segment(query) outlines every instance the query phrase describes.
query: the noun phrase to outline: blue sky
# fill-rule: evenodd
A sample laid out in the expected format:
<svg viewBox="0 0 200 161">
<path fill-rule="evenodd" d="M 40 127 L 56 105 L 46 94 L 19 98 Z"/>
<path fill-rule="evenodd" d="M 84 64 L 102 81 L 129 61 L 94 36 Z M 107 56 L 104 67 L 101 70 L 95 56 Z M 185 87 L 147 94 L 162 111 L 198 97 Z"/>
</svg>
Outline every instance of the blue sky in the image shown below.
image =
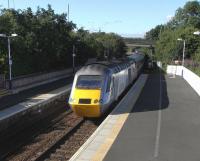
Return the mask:
<svg viewBox="0 0 200 161">
<path fill-rule="evenodd" d="M 99 30 L 107 32 L 114 32 L 124 36 L 132 36 L 136 37 L 144 35 L 144 33 L 159 24 L 163 24 L 167 22 L 169 17 L 173 15 L 178 7 L 183 7 L 187 0 L 125 0 L 47 0 L 49 1 L 41 0 L 10 0 L 10 7 L 17 9 L 24 9 L 30 7 L 35 11 L 38 6 L 46 8 L 47 4 L 51 4 L 56 13 L 60 13 L 67 12 L 67 8 L 68 2 L 70 5 L 70 20 L 77 24 L 78 28 L 82 26 L 86 29 L 92 31 L 97 31 Z M 0 0 L 0 5 L 7 8 L 7 0 Z"/>
</svg>

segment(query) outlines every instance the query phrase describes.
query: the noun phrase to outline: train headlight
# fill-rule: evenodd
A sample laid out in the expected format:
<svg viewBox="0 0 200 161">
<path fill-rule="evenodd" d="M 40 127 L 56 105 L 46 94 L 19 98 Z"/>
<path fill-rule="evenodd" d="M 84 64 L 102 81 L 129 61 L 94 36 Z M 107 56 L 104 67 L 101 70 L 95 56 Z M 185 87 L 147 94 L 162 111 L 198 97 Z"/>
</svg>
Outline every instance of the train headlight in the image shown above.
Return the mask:
<svg viewBox="0 0 200 161">
<path fill-rule="evenodd" d="M 98 98 L 97 100 L 96 98 L 94 101 L 95 104 L 99 102 Z"/>
</svg>

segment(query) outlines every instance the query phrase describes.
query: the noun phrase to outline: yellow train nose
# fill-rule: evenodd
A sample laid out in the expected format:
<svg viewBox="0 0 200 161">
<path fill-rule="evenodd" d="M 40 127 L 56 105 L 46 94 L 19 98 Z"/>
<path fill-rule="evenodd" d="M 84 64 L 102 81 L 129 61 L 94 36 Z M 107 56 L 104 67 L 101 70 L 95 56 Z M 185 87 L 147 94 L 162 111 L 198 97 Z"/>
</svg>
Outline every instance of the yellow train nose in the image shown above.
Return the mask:
<svg viewBox="0 0 200 161">
<path fill-rule="evenodd" d="M 100 105 L 71 105 L 72 109 L 78 116 L 85 117 L 99 117 L 100 115 Z"/>
<path fill-rule="evenodd" d="M 100 115 L 100 104 L 101 90 L 99 89 L 74 89 L 73 96 L 71 96 L 71 99 L 69 103 L 73 111 L 78 115 L 84 117 L 99 117 Z"/>
</svg>

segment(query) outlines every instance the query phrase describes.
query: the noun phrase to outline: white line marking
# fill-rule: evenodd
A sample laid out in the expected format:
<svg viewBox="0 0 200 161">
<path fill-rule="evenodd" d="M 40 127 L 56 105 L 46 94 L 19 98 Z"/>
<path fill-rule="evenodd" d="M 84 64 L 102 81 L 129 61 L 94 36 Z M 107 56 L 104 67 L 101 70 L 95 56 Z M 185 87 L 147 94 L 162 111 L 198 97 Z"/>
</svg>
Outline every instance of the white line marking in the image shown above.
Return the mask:
<svg viewBox="0 0 200 161">
<path fill-rule="evenodd" d="M 161 79 L 161 70 L 160 73 L 160 93 L 159 106 L 158 117 L 157 126 L 156 137 L 155 146 L 154 153 L 154 157 L 157 158 L 159 154 L 159 143 L 160 139 L 161 125 L 161 115 L 162 117 L 161 113 L 162 115 L 161 111 L 162 99 L 162 86 L 161 82 L 162 84 Z"/>
</svg>

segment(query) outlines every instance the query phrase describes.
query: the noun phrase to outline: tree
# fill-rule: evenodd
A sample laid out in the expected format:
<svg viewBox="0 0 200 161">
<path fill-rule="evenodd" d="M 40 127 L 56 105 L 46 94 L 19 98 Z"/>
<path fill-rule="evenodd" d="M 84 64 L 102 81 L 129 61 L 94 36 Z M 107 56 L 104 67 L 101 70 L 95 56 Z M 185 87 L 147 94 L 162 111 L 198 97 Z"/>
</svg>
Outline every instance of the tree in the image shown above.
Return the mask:
<svg viewBox="0 0 200 161">
<path fill-rule="evenodd" d="M 64 13 L 60 14 L 56 14 L 49 4 L 47 9 L 42 8 L 38 7 L 35 13 L 29 7 L 25 10 L 4 9 L 0 11 L 0 33 L 4 33 L 9 35 L 12 33 L 17 33 L 19 36 L 11 40 L 11 46 L 13 62 L 13 72 L 14 76 L 34 73 L 41 72 L 47 72 L 55 70 L 64 69 L 72 66 L 72 58 L 73 46 L 77 47 L 76 48 L 76 64 L 80 65 L 86 62 L 88 58 L 96 57 L 100 59 L 104 59 L 104 53 L 106 50 L 109 54 L 109 59 L 116 57 L 123 57 L 125 54 L 125 44 L 123 40 L 120 36 L 113 33 L 102 33 L 104 32 L 91 33 L 88 31 L 81 28 L 76 31 L 74 29 L 76 28 L 76 24 L 67 21 L 67 15 Z M 7 40 L 0 38 L 0 67 L 3 73 L 8 73 L 7 60 Z"/>
<path fill-rule="evenodd" d="M 148 40 L 158 40 L 161 33 L 164 28 L 164 25 L 157 25 L 156 27 L 152 29 L 148 32 L 146 33 L 145 38 Z"/>
<path fill-rule="evenodd" d="M 189 59 L 194 57 L 194 54 L 197 53 L 196 51 L 200 42 L 198 38 L 193 35 L 193 32 L 199 30 L 200 24 L 200 3 L 197 1 L 190 1 L 185 4 L 183 8 L 178 8 L 172 20 L 166 24 L 163 25 L 162 32 L 158 33 L 161 28 L 162 25 L 158 25 L 153 29 L 146 33 L 147 37 L 148 38 L 153 39 L 154 37 L 157 41 L 156 42 L 155 51 L 157 59 L 158 59 L 164 62 L 169 62 L 173 60 L 174 59 L 182 59 L 183 42 L 177 41 L 178 38 L 182 38 L 182 39 L 186 40 L 186 45 L 185 58 Z"/>
<path fill-rule="evenodd" d="M 49 71 L 58 69 L 62 69 L 70 66 L 71 62 L 71 53 L 72 39 L 70 36 L 70 34 L 76 26 L 72 22 L 68 22 L 66 18 L 68 16 L 65 14 L 55 14 L 53 10 L 49 4 L 47 10 L 38 7 L 38 10 L 34 14 L 30 8 L 26 10 L 10 10 L 2 9 L 0 16 L 0 23 L 4 25 L 0 25 L 0 33 L 4 33 L 9 35 L 12 33 L 17 33 L 19 36 L 14 39 L 12 39 L 11 43 L 13 62 L 13 71 L 14 75 L 18 75 L 27 74 L 44 71 Z M 7 64 L 3 59 L 7 54 L 7 41 L 0 39 L 0 46 L 1 50 L 0 55 L 0 59 L 3 60 L 3 63 Z M 4 68 L 5 71 L 8 68 Z"/>
<path fill-rule="evenodd" d="M 196 28 L 199 28 L 200 26 L 200 3 L 197 1 L 190 1 L 186 3 L 183 8 L 178 8 L 176 11 L 175 15 L 171 21 L 167 24 L 170 28 L 174 28 L 186 26 L 192 26 Z"/>
</svg>

